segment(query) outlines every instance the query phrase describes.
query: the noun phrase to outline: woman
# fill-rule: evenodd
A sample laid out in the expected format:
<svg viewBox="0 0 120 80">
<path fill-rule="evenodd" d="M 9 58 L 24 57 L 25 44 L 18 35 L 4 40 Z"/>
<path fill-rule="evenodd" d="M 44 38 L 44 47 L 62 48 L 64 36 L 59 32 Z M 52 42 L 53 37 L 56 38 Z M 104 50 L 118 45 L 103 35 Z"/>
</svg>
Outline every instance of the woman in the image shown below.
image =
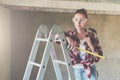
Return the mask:
<svg viewBox="0 0 120 80">
<path fill-rule="evenodd" d="M 95 80 L 97 79 L 96 75 L 96 71 L 95 67 L 94 62 L 98 62 L 99 60 L 99 58 L 82 51 L 78 50 L 77 51 L 77 47 L 93 52 L 100 54 L 98 55 L 103 55 L 103 53 L 101 47 L 99 46 L 99 42 L 94 29 L 92 30 L 88 30 L 85 28 L 88 18 L 87 11 L 84 9 L 78 9 L 74 14 L 73 21 L 75 29 L 71 30 L 72 31 L 65 32 L 66 37 L 68 45 L 67 47 L 68 47 L 71 60 L 73 67 L 76 80 Z"/>
</svg>

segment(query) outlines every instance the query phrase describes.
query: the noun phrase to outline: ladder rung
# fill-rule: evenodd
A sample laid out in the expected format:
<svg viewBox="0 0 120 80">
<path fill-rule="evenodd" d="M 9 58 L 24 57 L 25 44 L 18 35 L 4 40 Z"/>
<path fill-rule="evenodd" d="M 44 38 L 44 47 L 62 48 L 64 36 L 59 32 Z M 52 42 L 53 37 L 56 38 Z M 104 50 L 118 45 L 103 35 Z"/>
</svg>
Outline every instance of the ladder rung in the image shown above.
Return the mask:
<svg viewBox="0 0 120 80">
<path fill-rule="evenodd" d="M 41 65 L 37 63 L 30 61 L 29 63 L 38 67 L 41 67 Z"/>
<path fill-rule="evenodd" d="M 37 38 L 38 41 L 46 41 L 47 43 L 48 39 L 41 38 Z"/>
<path fill-rule="evenodd" d="M 66 64 L 66 63 L 62 61 L 58 60 L 54 60 L 54 62 L 61 64 L 67 65 Z"/>
<path fill-rule="evenodd" d="M 57 42 L 61 42 L 61 40 L 59 38 L 58 40 L 54 40 Z"/>
</svg>

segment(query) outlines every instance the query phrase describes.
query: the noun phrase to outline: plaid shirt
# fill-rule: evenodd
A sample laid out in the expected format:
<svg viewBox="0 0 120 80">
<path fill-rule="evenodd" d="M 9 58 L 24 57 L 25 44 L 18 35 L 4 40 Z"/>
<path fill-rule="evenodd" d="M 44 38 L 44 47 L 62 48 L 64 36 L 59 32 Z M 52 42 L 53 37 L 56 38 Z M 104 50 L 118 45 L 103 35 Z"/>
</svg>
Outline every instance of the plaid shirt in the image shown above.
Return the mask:
<svg viewBox="0 0 120 80">
<path fill-rule="evenodd" d="M 71 61 L 73 65 L 81 63 L 82 64 L 83 64 L 85 69 L 88 70 L 87 68 L 89 68 L 89 65 L 95 63 L 93 62 L 98 62 L 99 60 L 99 58 L 92 55 L 86 53 L 85 60 L 82 60 L 80 56 L 81 55 L 77 53 L 79 52 L 80 54 L 80 51 L 76 50 L 73 48 L 74 49 L 69 49 L 69 53 Z M 86 37 L 90 37 L 90 39 L 93 45 L 94 49 L 95 52 L 100 55 L 104 55 L 103 54 L 100 44 L 99 46 L 99 41 L 97 37 L 95 32 L 91 31 L 92 30 L 89 31 L 85 29 L 85 31 L 88 33 L 84 36 Z M 75 43 L 77 48 L 78 46 L 79 48 L 80 42 L 80 40 L 77 36 L 77 32 L 74 28 L 74 30 L 66 32 L 65 31 L 65 36 L 70 37 Z M 84 41 L 85 50 L 91 51 L 91 50 L 87 43 L 85 42 Z"/>
</svg>

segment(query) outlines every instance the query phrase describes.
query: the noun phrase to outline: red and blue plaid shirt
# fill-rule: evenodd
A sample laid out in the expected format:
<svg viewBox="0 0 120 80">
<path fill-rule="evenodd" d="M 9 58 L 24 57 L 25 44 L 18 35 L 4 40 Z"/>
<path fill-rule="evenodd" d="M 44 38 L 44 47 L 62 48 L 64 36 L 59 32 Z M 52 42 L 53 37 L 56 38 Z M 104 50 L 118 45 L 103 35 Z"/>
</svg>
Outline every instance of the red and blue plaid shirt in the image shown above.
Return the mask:
<svg viewBox="0 0 120 80">
<path fill-rule="evenodd" d="M 79 63 L 83 64 L 86 70 L 88 70 L 86 69 L 90 66 L 88 65 L 95 63 L 93 62 L 98 62 L 99 60 L 99 58 L 94 56 L 90 54 L 87 54 L 86 52 L 85 60 L 82 60 L 80 56 L 81 55 L 77 53 L 81 51 L 76 50 L 73 48 L 74 49 L 69 49 L 69 53 L 72 64 L 72 65 L 79 64 Z M 85 31 L 88 33 L 84 36 L 86 37 L 90 37 L 90 39 L 93 45 L 94 49 L 94 50 L 97 54 L 102 56 L 103 54 L 103 52 L 100 45 L 99 46 L 99 41 L 96 35 L 96 33 L 89 30 L 89 31 L 85 29 Z M 65 31 L 65 36 L 69 37 L 70 38 L 75 42 L 77 48 L 78 46 L 79 48 L 80 43 L 80 40 L 77 36 L 77 32 L 74 28 L 74 30 L 66 32 Z M 85 42 L 84 41 L 85 50 L 91 51 L 91 50 L 87 43 Z"/>
</svg>

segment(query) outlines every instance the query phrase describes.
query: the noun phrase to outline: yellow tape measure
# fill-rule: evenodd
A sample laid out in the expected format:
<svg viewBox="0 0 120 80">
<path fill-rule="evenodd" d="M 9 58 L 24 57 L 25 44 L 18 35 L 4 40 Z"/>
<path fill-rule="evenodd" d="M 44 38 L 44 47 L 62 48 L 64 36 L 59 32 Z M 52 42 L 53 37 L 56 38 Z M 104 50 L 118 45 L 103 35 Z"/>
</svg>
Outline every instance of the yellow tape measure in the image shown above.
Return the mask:
<svg viewBox="0 0 120 80">
<path fill-rule="evenodd" d="M 97 54 L 84 49 L 80 48 L 77 47 L 78 50 L 81 50 L 89 54 L 93 55 L 102 59 L 106 59 L 106 57 L 102 56 Z"/>
</svg>

